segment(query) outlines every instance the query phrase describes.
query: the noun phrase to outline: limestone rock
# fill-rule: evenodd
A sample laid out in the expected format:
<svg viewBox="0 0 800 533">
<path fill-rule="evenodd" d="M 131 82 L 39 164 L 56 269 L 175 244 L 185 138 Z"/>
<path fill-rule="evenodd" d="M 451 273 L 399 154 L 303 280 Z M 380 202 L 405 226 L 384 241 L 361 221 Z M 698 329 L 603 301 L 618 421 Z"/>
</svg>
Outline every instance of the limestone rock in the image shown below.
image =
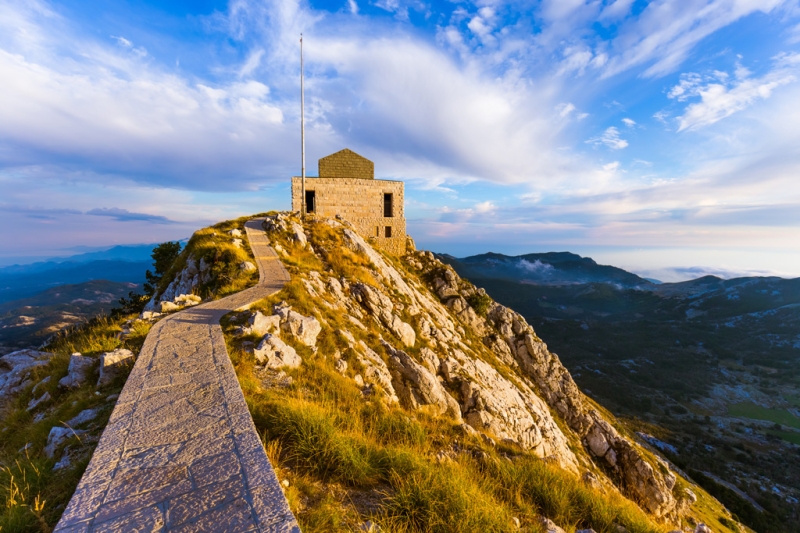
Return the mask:
<svg viewBox="0 0 800 533">
<path fill-rule="evenodd" d="M 274 215 L 267 216 L 262 224 L 263 229 L 268 232 L 282 231 L 286 231 L 288 227 L 288 215 L 285 213 L 277 213 Z"/>
<path fill-rule="evenodd" d="M 307 238 L 304 231 L 303 227 L 299 224 L 295 222 L 290 223 L 290 228 L 293 238 L 297 244 L 304 248 L 307 243 Z"/>
<path fill-rule="evenodd" d="M 561 528 L 557 525 L 551 520 L 543 517 L 541 520 L 541 523 L 546 533 L 566 533 L 566 531 Z"/>
<path fill-rule="evenodd" d="M 38 398 L 39 399 L 34 398 L 29 402 L 26 410 L 31 411 L 35 410 L 38 406 L 50 400 L 51 396 L 49 392 L 45 392 L 42 396 Z"/>
<path fill-rule="evenodd" d="M 65 423 L 68 427 L 74 428 L 81 425 L 91 421 L 95 419 L 99 414 L 99 409 L 87 409 L 82 411 L 77 415 Z"/>
<path fill-rule="evenodd" d="M 186 261 L 186 265 L 160 295 L 156 294 L 145 307 L 144 311 L 154 311 L 160 308 L 160 302 L 167 302 L 176 303 L 176 297 L 183 295 L 192 295 L 196 287 L 209 281 L 211 276 L 210 267 L 202 257 L 199 263 L 191 255 Z"/>
<path fill-rule="evenodd" d="M 236 248 L 241 248 L 243 243 L 242 239 L 236 238 L 235 237 L 232 241 L 233 246 L 238 247 Z"/>
<path fill-rule="evenodd" d="M 488 321 L 505 341 L 519 366 L 532 379 L 548 404 L 565 419 L 571 429 L 577 433 L 594 456 L 603 460 L 613 470 L 617 471 L 624 488 L 634 495 L 646 510 L 657 517 L 673 516 L 678 510 L 678 503 L 672 493 L 676 477 L 666 469 L 655 469 L 633 442 L 622 436 L 594 409 L 583 400 L 583 396 L 569 373 L 559 360 L 535 334 L 522 316 L 496 303 L 487 314 Z"/>
<path fill-rule="evenodd" d="M 414 346 L 416 339 L 416 334 L 413 328 L 410 324 L 403 322 L 397 314 L 393 312 L 395 306 L 389 298 L 375 288 L 363 283 L 353 283 L 350 288 L 351 293 L 356 300 L 363 305 L 368 312 L 401 340 L 405 346 L 410 347 Z"/>
<path fill-rule="evenodd" d="M 257 270 L 257 267 L 252 262 L 246 261 L 239 264 L 239 269 L 244 271 L 247 272 L 251 272 Z"/>
<path fill-rule="evenodd" d="M 233 237 L 242 237 L 242 232 L 238 228 L 234 228 L 228 232 L 229 235 Z"/>
<path fill-rule="evenodd" d="M 399 400 L 393 386 L 391 373 L 385 361 L 362 341 L 357 344 L 356 354 L 358 361 L 364 368 L 364 379 L 369 382 L 379 385 L 383 390 L 386 395 L 387 399 L 390 403 L 398 403 Z"/>
<path fill-rule="evenodd" d="M 37 367 L 48 365 L 49 359 L 55 354 L 26 349 L 12 352 L 0 357 L 0 399 L 17 393 L 25 386 L 32 370 Z"/>
<path fill-rule="evenodd" d="M 577 460 L 568 445 L 568 441 L 557 425 L 544 402 L 528 387 L 521 383 L 515 384 L 504 377 L 493 367 L 482 360 L 470 357 L 460 350 L 453 350 L 451 355 L 441 363 L 442 373 L 446 381 L 461 390 L 461 411 L 467 423 L 480 432 L 489 432 L 501 439 L 510 439 L 522 448 L 531 451 L 539 457 L 552 457 L 563 467 L 576 472 Z"/>
<path fill-rule="evenodd" d="M 73 353 L 70 358 L 67 375 L 58 382 L 60 386 L 67 389 L 78 388 L 89 380 L 90 375 L 95 359 L 83 356 L 79 353 Z"/>
<path fill-rule="evenodd" d="M 433 406 L 438 414 L 446 414 L 461 424 L 461 412 L 457 401 L 446 391 L 442 385 L 430 371 L 422 365 L 413 360 L 409 355 L 400 350 L 395 350 L 390 344 L 383 342 L 384 346 L 391 355 L 389 362 L 393 378 L 393 385 L 402 403 L 415 410 L 422 406 Z"/>
<path fill-rule="evenodd" d="M 73 429 L 58 426 L 54 426 L 50 431 L 44 451 L 46 456 L 51 459 L 54 459 L 58 448 L 74 435 L 79 436 L 85 433 L 85 431 L 77 430 L 71 430 Z"/>
<path fill-rule="evenodd" d="M 243 334 L 254 334 L 262 336 L 268 333 L 278 334 L 280 330 L 280 325 L 281 317 L 278 315 L 266 315 L 257 310 L 249 316 L 247 323 L 248 324 L 243 330 Z"/>
<path fill-rule="evenodd" d="M 293 347 L 286 345 L 277 335 L 266 334 L 255 349 L 254 354 L 258 362 L 265 365 L 266 367 L 275 369 L 283 367 L 298 368 L 302 360 Z"/>
<path fill-rule="evenodd" d="M 700 522 L 697 526 L 694 533 L 713 533 L 710 527 L 706 525 L 707 524 Z"/>
<path fill-rule="evenodd" d="M 99 388 L 110 385 L 120 373 L 125 371 L 125 369 L 133 365 L 135 361 L 135 356 L 130 350 L 124 349 L 116 349 L 116 350 L 102 354 L 100 358 L 99 377 L 96 387 Z"/>
<path fill-rule="evenodd" d="M 336 371 L 345 376 L 348 366 L 347 362 L 342 359 L 338 359 L 334 364 L 334 367 Z"/>
<path fill-rule="evenodd" d="M 287 332 L 305 345 L 311 347 L 315 346 L 317 337 L 321 331 L 321 326 L 318 320 L 314 317 L 306 317 L 294 311 L 290 310 L 286 315 L 285 319 L 281 324 L 281 329 Z"/>
</svg>

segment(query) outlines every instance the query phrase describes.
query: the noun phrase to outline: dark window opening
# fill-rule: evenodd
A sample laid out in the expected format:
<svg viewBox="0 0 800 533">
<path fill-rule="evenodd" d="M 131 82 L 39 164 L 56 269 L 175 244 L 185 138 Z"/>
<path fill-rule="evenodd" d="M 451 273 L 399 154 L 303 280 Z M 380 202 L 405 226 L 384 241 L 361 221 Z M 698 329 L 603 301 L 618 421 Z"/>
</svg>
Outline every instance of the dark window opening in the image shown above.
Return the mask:
<svg viewBox="0 0 800 533">
<path fill-rule="evenodd" d="M 384 193 L 384 217 L 393 217 L 393 193 Z"/>
<path fill-rule="evenodd" d="M 392 227 L 390 226 L 386 226 L 385 229 L 385 237 L 387 238 L 391 238 L 392 236 Z"/>
<path fill-rule="evenodd" d="M 315 200 L 315 191 L 309 191 L 307 190 L 305 194 L 305 203 L 306 213 L 314 213 L 316 209 Z"/>
</svg>

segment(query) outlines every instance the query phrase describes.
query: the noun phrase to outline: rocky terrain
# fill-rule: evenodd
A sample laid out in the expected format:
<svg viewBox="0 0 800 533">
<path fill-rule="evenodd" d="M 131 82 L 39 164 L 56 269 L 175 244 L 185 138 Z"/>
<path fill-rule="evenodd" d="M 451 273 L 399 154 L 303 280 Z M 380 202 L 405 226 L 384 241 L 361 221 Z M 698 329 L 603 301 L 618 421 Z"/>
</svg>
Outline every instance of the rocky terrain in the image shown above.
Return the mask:
<svg viewBox="0 0 800 533">
<path fill-rule="evenodd" d="M 457 270 L 488 290 L 493 297 L 521 312 L 559 354 L 583 389 L 614 413 L 627 418 L 650 443 L 728 505 L 745 522 L 760 531 L 796 531 L 800 520 L 800 461 L 786 458 L 800 458 L 800 346 L 796 332 L 800 331 L 800 281 L 777 278 L 743 278 L 724 280 L 710 276 L 682 283 L 655 284 L 634 275 L 570 254 L 535 254 L 517 257 L 488 254 L 464 259 L 442 258 Z M 551 255 L 560 259 L 550 263 Z"/>
<path fill-rule="evenodd" d="M 368 398 L 414 412 L 441 417 L 465 434 L 477 436 L 495 446 L 505 446 L 519 454 L 540 458 L 602 490 L 623 493 L 654 518 L 666 524 L 696 524 L 705 519 L 692 512 L 697 492 L 664 460 L 641 445 L 616 420 L 581 392 L 570 374 L 521 314 L 493 301 L 485 291 L 460 278 L 453 269 L 426 252 L 413 251 L 400 260 L 383 255 L 340 220 L 316 220 L 301 226 L 296 219 L 279 213 L 267 218 L 265 227 L 294 278 L 290 288 L 278 294 L 284 300 L 265 302 L 253 310 L 231 317 L 229 330 L 234 348 L 240 347 L 244 358 L 252 357 L 256 371 L 272 375 L 261 384 L 271 387 L 282 380 L 273 373 L 292 370 L 288 383 L 301 376 L 309 355 L 315 359 L 324 358 Z M 718 517 L 736 526 L 729 514 Z"/>
</svg>

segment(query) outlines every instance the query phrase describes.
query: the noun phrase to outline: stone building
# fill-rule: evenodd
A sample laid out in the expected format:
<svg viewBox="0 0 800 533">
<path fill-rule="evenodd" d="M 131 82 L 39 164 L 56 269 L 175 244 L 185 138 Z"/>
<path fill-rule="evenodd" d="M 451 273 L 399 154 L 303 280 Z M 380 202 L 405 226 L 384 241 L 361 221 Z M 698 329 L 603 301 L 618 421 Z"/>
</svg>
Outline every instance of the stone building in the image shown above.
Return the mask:
<svg viewBox="0 0 800 533">
<path fill-rule="evenodd" d="M 306 177 L 306 213 L 330 218 L 338 215 L 351 223 L 356 231 L 373 244 L 393 254 L 402 255 L 406 250 L 406 229 L 404 215 L 404 182 L 374 179 L 374 163 L 346 148 L 319 160 L 319 177 Z M 300 211 L 302 190 L 301 177 L 292 177 L 292 211 Z"/>
</svg>

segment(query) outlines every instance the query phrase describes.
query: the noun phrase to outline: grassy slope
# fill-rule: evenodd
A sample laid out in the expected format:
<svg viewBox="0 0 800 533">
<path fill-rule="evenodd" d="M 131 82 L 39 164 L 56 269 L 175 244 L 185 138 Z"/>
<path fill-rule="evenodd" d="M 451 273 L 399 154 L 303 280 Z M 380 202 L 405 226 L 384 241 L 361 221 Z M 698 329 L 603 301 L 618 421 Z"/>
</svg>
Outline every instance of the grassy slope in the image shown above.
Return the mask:
<svg viewBox="0 0 800 533">
<path fill-rule="evenodd" d="M 102 317 L 79 326 L 63 330 L 43 350 L 57 354 L 48 365 L 34 370 L 31 376 L 31 383 L 15 398 L 0 410 L 0 531 L 27 532 L 48 532 L 55 525 L 79 481 L 111 413 L 115 401 L 107 396 L 121 392 L 125 378 L 100 391 L 95 390 L 95 379 L 74 391 L 59 390 L 58 380 L 66 375 L 70 354 L 76 352 L 93 357 L 116 348 L 127 348 L 138 354 L 151 325 L 132 316 Z M 241 271 L 238 266 L 241 261 L 252 260 L 252 254 L 246 242 L 242 249 L 234 247 L 226 231 L 237 228 L 243 231 L 248 217 L 222 223 L 197 231 L 168 274 L 164 277 L 162 290 L 183 267 L 189 255 L 204 257 L 211 265 L 212 281 L 199 288 L 199 294 L 208 299 L 214 299 L 236 292 L 254 284 L 258 277 Z M 88 433 L 65 444 L 76 459 L 70 468 L 53 471 L 55 460 L 46 458 L 43 451 L 51 428 L 68 420 L 86 408 L 100 408 L 100 416 L 86 427 Z M 51 394 L 52 400 L 29 412 L 26 408 L 33 396 L 32 388 L 48 376 L 52 378 L 43 388 Z M 131 335 L 124 340 L 117 338 L 127 321 L 132 321 Z M 34 416 L 43 412 L 46 416 L 34 423 Z M 43 395 L 41 386 L 35 397 Z"/>
<path fill-rule="evenodd" d="M 269 236 L 289 253 L 282 258 L 294 278 L 281 292 L 253 306 L 271 314 L 273 304 L 283 300 L 303 314 L 316 316 L 323 325 L 316 354 L 300 344 L 292 344 L 305 361 L 299 369 L 289 371 L 289 378 L 257 368 L 252 355 L 242 349 L 242 342 L 258 342 L 256 337 L 236 337 L 233 332 L 241 316 L 234 312 L 223 320 L 231 355 L 256 424 L 280 477 L 290 482 L 286 494 L 305 532 L 353 530 L 368 519 L 392 531 L 515 531 L 512 517 L 519 519 L 526 530 L 538 530 L 537 516 L 545 515 L 569 530 L 578 527 L 591 527 L 600 532 L 616 532 L 616 522 L 633 531 L 664 531 L 634 505 L 613 491 L 597 492 L 567 472 L 516 449 L 488 446 L 477 438 L 464 436 L 448 419 L 386 406 L 374 395 L 365 398 L 353 381 L 338 374 L 332 366 L 337 349 L 348 363 L 348 378 L 359 371 L 344 342 L 333 331 L 346 328 L 381 355 L 385 353 L 379 342 L 379 330 L 359 331 L 341 315 L 311 300 L 299 278 L 311 271 L 326 272 L 376 285 L 365 258 L 348 251 L 336 229 L 312 223 L 306 227 L 315 250 L 325 250 L 324 259 L 297 246 L 283 234 Z M 697 519 L 706 521 L 717 531 L 726 531 L 716 518 L 729 516 L 714 499 L 695 487 L 700 498 Z M 410 279 L 414 276 L 399 260 L 385 257 Z"/>
</svg>

